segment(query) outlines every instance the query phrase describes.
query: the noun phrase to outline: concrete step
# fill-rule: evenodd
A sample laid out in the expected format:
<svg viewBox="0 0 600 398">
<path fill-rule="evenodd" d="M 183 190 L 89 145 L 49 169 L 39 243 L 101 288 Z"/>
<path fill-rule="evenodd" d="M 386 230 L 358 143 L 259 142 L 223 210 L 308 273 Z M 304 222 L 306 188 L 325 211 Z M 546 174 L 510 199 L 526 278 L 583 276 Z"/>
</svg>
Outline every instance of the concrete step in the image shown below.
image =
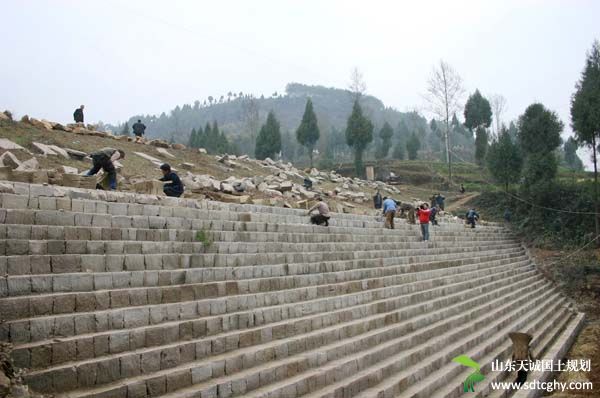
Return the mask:
<svg viewBox="0 0 600 398">
<path fill-rule="evenodd" d="M 304 363 L 308 357 L 316 355 L 321 351 L 336 353 L 343 356 L 349 347 L 362 347 L 379 343 L 395 336 L 401 336 L 407 332 L 419 328 L 403 318 L 402 323 L 395 325 L 391 318 L 381 324 L 373 331 L 369 331 L 369 324 L 364 328 L 359 328 L 356 336 L 349 330 L 340 335 L 327 333 L 329 339 L 325 341 L 317 337 L 313 340 L 307 335 L 302 335 L 291 341 L 284 340 L 271 342 L 264 344 L 263 353 L 257 350 L 261 345 L 254 346 L 210 358 L 210 365 L 213 370 L 218 369 L 219 365 L 224 367 L 224 371 L 228 375 L 221 378 L 242 378 L 246 380 L 253 375 L 257 380 L 270 368 L 285 366 L 286 370 L 292 363 Z M 158 375 L 164 375 L 165 379 L 169 375 L 181 375 L 182 372 L 186 372 L 191 382 L 191 371 L 199 365 L 206 366 L 205 360 L 198 364 L 194 363 L 156 372 L 142 377 L 150 381 L 155 380 Z M 423 315 L 416 318 L 421 324 L 438 321 L 449 313 L 462 313 L 461 317 L 469 317 L 464 312 L 464 304 L 458 303 L 456 312 L 440 310 L 438 315 Z M 221 380 L 218 378 L 199 385 L 201 390 L 218 386 L 221 390 Z M 248 370 L 243 370 L 243 358 L 245 354 L 254 356 L 255 360 L 250 362 Z M 268 376 L 274 378 L 285 376 L 280 373 L 273 372 Z M 315 347 L 311 352 L 303 351 L 304 343 L 306 347 Z M 110 390 L 115 388 L 114 384 L 106 387 Z M 272 359 L 272 361 L 265 361 L 258 358 Z M 317 331 L 313 333 L 317 336 L 322 332 Z M 215 384 L 210 387 L 202 384 Z M 278 350 L 276 346 L 286 347 Z M 480 309 L 480 313 L 484 314 L 484 309 Z M 401 318 L 396 318 L 396 322 L 400 322 Z M 395 329 L 395 335 L 389 332 Z M 89 396 L 76 394 L 72 396 Z M 519 292 L 514 292 L 515 297 Z M 443 326 L 438 326 L 439 331 Z M 120 384 L 117 388 L 123 387 Z"/>
<path fill-rule="evenodd" d="M 260 206 L 252 207 L 251 211 L 234 211 L 230 209 L 224 210 L 220 208 L 202 209 L 198 203 L 193 207 L 163 206 L 138 203 L 126 203 L 73 199 L 66 197 L 61 198 L 40 196 L 36 197 L 22 195 L 0 194 L 1 207 L 8 209 L 31 209 L 72 211 L 90 214 L 110 214 L 124 216 L 142 215 L 155 217 L 216 218 L 220 220 L 237 221 L 241 218 L 245 221 L 275 223 L 307 223 L 308 218 L 305 211 L 290 209 L 283 212 L 274 213 L 271 207 Z M 382 222 L 376 216 L 360 216 L 354 215 L 348 216 L 334 212 L 329 224 L 333 226 L 364 228 L 382 228 Z M 449 223 L 442 221 L 441 225 L 453 228 L 462 228 L 461 224 L 453 222 Z M 493 230 L 502 228 L 496 225 L 482 228 Z M 399 226 L 403 226 L 404 222 L 398 222 Z M 209 212 L 213 217 L 208 216 Z"/>
<path fill-rule="evenodd" d="M 352 302 L 350 306 L 340 307 L 326 313 L 319 311 L 307 311 L 307 315 L 293 318 L 258 328 L 254 328 L 250 324 L 248 330 L 240 329 L 241 339 L 250 333 L 258 333 L 262 336 L 267 335 L 279 335 L 283 332 L 287 335 L 299 333 L 314 328 L 310 325 L 331 324 L 332 320 L 339 322 L 347 321 L 357 314 L 370 314 L 397 309 L 399 305 L 406 305 L 409 301 L 409 295 L 403 295 L 381 298 L 375 297 L 375 301 L 367 302 L 361 300 Z M 51 364 L 56 365 L 65 360 L 72 360 L 71 355 L 53 354 L 52 348 L 56 346 L 60 353 L 68 352 L 79 353 L 79 359 L 87 359 L 86 356 L 93 355 L 93 350 L 87 350 L 83 348 L 97 339 L 118 339 L 124 332 L 116 330 L 104 332 L 83 334 L 61 339 L 59 341 L 45 340 L 16 345 L 13 350 L 16 365 L 20 367 L 33 368 L 40 368 Z M 127 329 L 126 333 L 133 334 L 142 334 L 141 338 L 134 340 L 130 339 L 129 344 L 122 344 L 120 348 L 111 350 L 112 354 L 132 349 L 148 348 L 157 345 L 162 345 L 166 342 L 187 341 L 193 337 L 197 337 L 198 331 L 194 331 L 195 320 L 183 320 L 185 321 L 167 322 L 161 324 Z M 475 293 L 479 290 L 473 289 L 468 292 L 462 292 L 442 301 L 438 297 L 425 308 L 432 308 L 436 302 L 451 303 L 453 299 L 459 297 L 463 298 Z M 495 281 L 493 287 L 499 288 L 505 286 L 510 282 L 514 284 L 516 277 L 510 276 Z M 442 290 L 428 289 L 429 297 L 437 291 L 440 297 L 452 293 L 455 287 Z M 300 328 L 296 326 L 290 328 L 290 324 L 297 325 L 305 325 Z M 138 346 L 133 343 L 142 344 Z M 530 276 L 532 271 L 528 271 Z"/>
<path fill-rule="evenodd" d="M 330 252 L 353 252 L 407 250 L 426 247 L 447 248 L 459 245 L 465 246 L 470 245 L 474 248 L 478 246 L 502 243 L 506 244 L 514 242 L 510 240 L 502 241 L 490 240 L 454 242 L 442 241 L 420 242 L 421 241 L 405 242 L 371 243 L 352 242 L 330 243 L 301 243 L 213 242 L 209 246 L 201 242 L 187 242 L 165 241 L 161 242 L 143 241 L 126 241 L 60 240 L 33 240 L 5 239 L 0 241 L 0 255 L 11 256 L 75 254 L 99 254 L 103 255 L 118 254 L 165 254 L 174 253 L 185 254 L 204 253 L 227 254 L 281 253 Z"/>
<path fill-rule="evenodd" d="M 78 200 L 125 204 L 143 205 L 151 209 L 156 210 L 163 207 L 201 209 L 224 211 L 240 213 L 246 212 L 296 216 L 304 214 L 305 210 L 259 205 L 242 205 L 206 200 L 200 201 L 195 199 L 175 198 L 124 192 L 91 190 L 75 188 L 23 183 L 6 181 L 7 185 L 12 187 L 17 195 L 26 196 L 35 204 L 37 199 L 41 197 L 48 198 L 55 198 L 63 200 Z M 369 220 L 371 215 L 348 214 L 335 212 L 336 218 L 342 219 Z M 495 223 L 486 223 L 482 228 L 502 226 Z"/>
<path fill-rule="evenodd" d="M 485 351 L 493 348 L 498 340 L 503 341 L 508 330 L 518 330 L 537 319 L 541 324 L 545 324 L 552 315 L 563 303 L 560 295 L 550 288 L 543 292 L 536 290 L 528 290 L 517 302 L 504 303 L 500 300 L 501 307 L 482 319 L 474 319 L 462 327 L 455 328 L 447 333 L 451 335 L 448 340 L 437 341 L 412 346 L 395 356 L 379 361 L 364 369 L 357 369 L 353 378 L 348 378 L 347 374 L 339 382 L 308 396 L 312 397 L 331 397 L 334 392 L 345 393 L 351 390 L 350 395 L 363 398 L 400 396 L 408 387 L 424 378 L 433 370 L 450 363 L 452 358 L 470 350 Z M 393 347 L 381 347 L 397 352 Z M 419 361 L 415 361 L 415 355 L 419 355 Z M 420 356 L 421 351 L 428 356 Z"/>
<path fill-rule="evenodd" d="M 417 237 L 420 233 L 419 226 L 409 225 L 393 230 L 386 230 L 378 223 L 368 228 L 364 227 L 345 228 L 313 226 L 309 225 L 304 222 L 300 224 L 288 223 L 284 219 L 277 222 L 264 222 L 226 221 L 218 219 L 183 217 L 135 216 L 122 216 L 106 214 L 89 213 L 53 210 L 36 210 L 24 209 L 20 210 L 8 209 L 0 209 L 0 224 L 33 225 L 80 227 L 93 227 L 119 229 L 168 229 L 213 231 L 278 232 L 290 232 L 302 225 L 301 232 L 328 233 L 369 234 L 371 230 L 383 235 L 404 236 L 410 233 Z M 442 226 L 430 228 L 432 239 L 436 239 L 437 233 L 447 232 L 459 234 L 463 237 L 470 236 L 476 236 L 480 233 L 484 234 L 495 233 L 502 234 L 502 231 L 490 230 L 448 228 Z M 512 238 L 512 236 L 503 232 L 506 236 Z"/>
<path fill-rule="evenodd" d="M 328 287 L 295 289 L 290 291 L 233 296 L 225 298 L 121 308 L 112 310 L 104 309 L 95 311 L 29 318 L 24 318 L 21 314 L 20 319 L 6 322 L 0 325 L 3 340 L 10 341 L 15 344 L 26 343 L 62 337 L 155 325 L 165 322 L 197 320 L 199 317 L 206 318 L 202 323 L 210 335 L 232 329 L 250 327 L 254 325 L 307 315 L 346 307 L 412 291 L 427 290 L 437 286 L 454 284 L 461 280 L 460 272 L 465 270 L 452 268 L 443 270 L 431 271 L 431 275 L 423 274 L 406 275 L 403 281 L 400 277 L 397 285 L 385 286 L 379 285 L 340 285 L 337 289 Z M 504 272 L 518 272 L 521 267 L 532 267 L 528 261 L 507 265 L 483 264 L 475 271 L 471 270 L 463 274 L 482 278 L 487 281 L 501 278 Z"/>
<path fill-rule="evenodd" d="M 426 255 L 417 257 L 387 258 L 389 265 L 384 266 L 380 260 L 376 259 L 368 261 L 342 261 L 330 263 L 287 264 L 271 266 L 189 268 L 183 269 L 156 271 L 133 271 L 38 274 L 12 275 L 5 278 L 6 288 L 0 288 L 0 297 L 12 297 L 35 294 L 63 293 L 164 286 L 204 283 L 227 282 L 239 282 L 252 279 L 275 279 L 289 281 L 294 287 L 306 278 L 337 280 L 340 275 L 351 274 L 354 279 L 360 278 L 364 275 L 386 275 L 394 273 L 397 266 L 403 266 L 405 271 L 426 270 L 451 262 L 456 265 L 466 264 L 476 258 L 481 259 L 492 257 L 496 259 L 505 258 L 513 258 L 526 254 L 521 247 L 515 247 L 502 250 L 480 251 L 476 253 L 450 253 L 443 255 Z"/>
<path fill-rule="evenodd" d="M 281 360 L 277 357 L 270 361 L 237 373 L 221 375 L 215 376 L 213 367 L 213 378 L 199 384 L 177 391 L 173 387 L 173 395 L 168 394 L 164 396 L 173 396 L 192 397 L 217 392 L 218 396 L 244 396 L 295 397 L 309 392 L 313 388 L 333 380 L 334 376 L 351 378 L 358 365 L 380 360 L 401 350 L 406 349 L 421 341 L 429 341 L 434 337 L 441 340 L 450 339 L 448 330 L 456 327 L 471 317 L 481 317 L 490 318 L 489 305 L 482 304 L 472 310 L 453 312 L 441 311 L 441 318 L 427 314 L 415 320 L 417 324 L 413 327 L 402 323 L 398 325 L 393 324 L 372 330 L 357 336 L 344 336 L 334 343 L 322 346 L 316 346 L 314 350 L 287 357 L 285 354 Z M 187 379 L 169 382 L 174 377 L 167 375 L 166 383 L 167 391 L 171 390 L 169 384 L 179 388 Z M 172 370 L 171 375 L 180 374 L 187 368 Z"/>
<path fill-rule="evenodd" d="M 464 393 L 463 381 L 473 372 L 469 369 L 452 362 L 431 373 L 417 384 L 401 393 L 407 397 L 452 398 L 461 397 Z M 463 353 L 476 361 L 481 365 L 481 372 L 486 376 L 482 382 L 476 384 L 476 394 L 470 394 L 479 398 L 489 395 L 492 382 L 504 379 L 506 375 L 501 372 L 491 371 L 491 364 L 496 359 L 504 361 L 510 358 L 512 351 L 512 346 L 507 332 L 503 342 L 491 351 L 485 353 L 482 357 L 480 352 L 472 351 Z M 542 325 L 529 324 L 517 331 L 531 334 L 534 338 L 531 342 L 530 346 L 534 352 L 542 352 L 547 349 L 549 344 L 561 333 L 572 317 L 572 311 L 567 304 L 555 311 L 551 318 Z"/>
<path fill-rule="evenodd" d="M 393 264 L 399 257 L 420 257 L 430 255 L 438 255 L 443 256 L 447 253 L 474 253 L 492 250 L 501 250 L 520 247 L 519 243 L 511 241 L 496 241 L 494 242 L 482 242 L 463 246 L 449 245 L 437 242 L 415 244 L 415 248 L 401 250 L 331 251 L 291 253 L 282 252 L 258 253 L 205 253 L 183 254 L 176 253 L 168 254 L 144 254 L 86 255 L 76 254 L 13 256 L 0 257 L 0 272 L 4 275 L 54 274 L 88 272 L 151 271 L 214 267 L 239 267 L 328 262 L 377 259 L 384 265 Z"/>
<path fill-rule="evenodd" d="M 99 240 L 110 241 L 114 240 L 155 241 L 168 241 L 191 242 L 197 241 L 197 234 L 202 232 L 213 241 L 222 242 L 268 242 L 301 243 L 346 242 L 394 242 L 410 240 L 414 241 L 421 240 L 418 231 L 406 230 L 395 234 L 349 233 L 337 232 L 323 233 L 323 231 L 311 232 L 293 232 L 225 231 L 204 229 L 200 230 L 170 229 L 120 228 L 99 227 L 61 226 L 15 224 L 0 224 L 0 239 L 45 240 Z M 475 240 L 485 240 L 502 238 L 509 239 L 513 238 L 511 234 L 504 234 L 481 231 L 475 234 L 469 232 L 440 230 L 435 229 L 435 236 L 439 239 L 454 241 L 459 241 L 464 237 Z"/>
</svg>

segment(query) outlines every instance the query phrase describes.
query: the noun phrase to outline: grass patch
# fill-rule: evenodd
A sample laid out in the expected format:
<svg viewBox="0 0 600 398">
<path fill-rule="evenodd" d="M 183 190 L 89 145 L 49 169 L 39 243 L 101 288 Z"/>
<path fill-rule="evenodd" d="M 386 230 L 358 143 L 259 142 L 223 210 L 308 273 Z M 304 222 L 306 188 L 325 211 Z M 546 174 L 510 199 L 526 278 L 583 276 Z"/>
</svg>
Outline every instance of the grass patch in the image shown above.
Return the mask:
<svg viewBox="0 0 600 398">
<path fill-rule="evenodd" d="M 198 242 L 202 243 L 204 248 L 208 248 L 213 244 L 213 240 L 209 233 L 203 230 L 198 230 L 197 232 L 196 230 L 195 238 L 196 242 Z"/>
</svg>

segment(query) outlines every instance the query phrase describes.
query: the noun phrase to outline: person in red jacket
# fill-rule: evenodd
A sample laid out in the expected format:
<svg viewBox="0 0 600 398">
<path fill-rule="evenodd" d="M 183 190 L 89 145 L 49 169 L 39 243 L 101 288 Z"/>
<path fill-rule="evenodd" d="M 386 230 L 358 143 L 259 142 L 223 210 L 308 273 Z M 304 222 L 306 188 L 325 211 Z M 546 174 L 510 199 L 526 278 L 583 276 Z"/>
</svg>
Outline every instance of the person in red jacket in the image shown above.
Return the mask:
<svg viewBox="0 0 600 398">
<path fill-rule="evenodd" d="M 417 214 L 421 228 L 422 235 L 423 237 L 423 241 L 429 241 L 429 224 L 431 211 L 427 203 L 423 203 L 417 211 Z"/>
</svg>

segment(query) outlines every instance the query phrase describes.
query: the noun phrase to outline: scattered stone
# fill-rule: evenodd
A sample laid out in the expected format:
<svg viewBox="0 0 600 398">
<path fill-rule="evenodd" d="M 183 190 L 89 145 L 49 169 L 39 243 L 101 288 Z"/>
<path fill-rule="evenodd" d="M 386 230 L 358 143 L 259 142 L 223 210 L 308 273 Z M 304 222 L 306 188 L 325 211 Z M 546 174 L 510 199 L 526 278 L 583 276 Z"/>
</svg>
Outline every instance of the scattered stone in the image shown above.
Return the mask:
<svg viewBox="0 0 600 398">
<path fill-rule="evenodd" d="M 172 145 L 172 148 L 176 150 L 182 150 L 186 149 L 186 146 L 180 143 L 176 143 Z"/>
<path fill-rule="evenodd" d="M 185 162 L 181 164 L 182 168 L 187 170 L 191 170 L 196 166 L 193 163 Z"/>
<path fill-rule="evenodd" d="M 157 180 L 144 180 L 146 181 L 141 181 L 133 184 L 133 188 L 136 192 L 148 194 L 153 195 L 164 195 L 163 189 L 164 185 L 163 183 Z"/>
<path fill-rule="evenodd" d="M 42 143 L 36 142 L 32 142 L 32 146 L 36 152 L 40 154 L 45 157 L 48 156 L 56 156 L 59 154 L 53 150 L 47 145 Z"/>
<path fill-rule="evenodd" d="M 12 111 L 11 113 L 9 110 L 5 110 L 3 113 L 3 115 L 7 117 L 7 118 L 9 118 L 7 119 L 12 121 L 13 119 Z"/>
<path fill-rule="evenodd" d="M 68 152 L 64 149 L 55 145 L 47 145 L 48 147 L 59 155 L 67 159 L 70 157 Z"/>
<path fill-rule="evenodd" d="M 156 148 L 157 152 L 158 152 L 164 156 L 171 158 L 176 158 L 174 155 L 169 152 L 164 148 L 160 147 L 158 147 Z"/>
<path fill-rule="evenodd" d="M 38 160 L 34 157 L 26 161 L 22 162 L 16 170 L 21 171 L 29 171 L 38 170 L 39 168 L 39 164 Z"/>
<path fill-rule="evenodd" d="M 15 169 L 19 167 L 21 163 L 16 156 L 12 153 L 8 151 L 7 151 L 0 155 L 0 166 L 5 167 L 7 167 L 11 169 Z"/>
<path fill-rule="evenodd" d="M 170 148 L 170 147 L 169 143 L 163 140 L 157 139 L 153 140 L 151 140 L 147 142 L 147 144 L 152 146 L 164 148 Z"/>
<path fill-rule="evenodd" d="M 235 191 L 235 190 L 232 184 L 222 182 L 220 186 L 220 190 L 225 193 L 229 194 L 233 194 Z"/>
<path fill-rule="evenodd" d="M 77 174 L 79 173 L 77 168 L 64 165 L 59 167 L 59 171 L 64 174 Z"/>
<path fill-rule="evenodd" d="M 17 144 L 10 140 L 4 138 L 0 138 L 0 149 L 9 150 L 24 150 L 25 152 L 25 148 L 20 145 Z"/>
<path fill-rule="evenodd" d="M 159 166 L 164 163 L 163 161 L 147 154 L 142 152 L 135 152 L 133 153 L 149 161 L 158 166 Z"/>
<path fill-rule="evenodd" d="M 202 154 L 207 154 L 207 150 L 204 148 L 198 148 L 198 152 Z"/>
<path fill-rule="evenodd" d="M 69 148 L 64 148 L 64 149 L 68 154 L 70 157 L 79 160 L 83 160 L 89 155 L 85 152 Z"/>
<path fill-rule="evenodd" d="M 51 131 L 53 128 L 51 123 L 47 121 L 44 121 L 33 118 L 29 118 L 29 123 L 33 126 L 38 128 L 45 129 Z"/>
</svg>

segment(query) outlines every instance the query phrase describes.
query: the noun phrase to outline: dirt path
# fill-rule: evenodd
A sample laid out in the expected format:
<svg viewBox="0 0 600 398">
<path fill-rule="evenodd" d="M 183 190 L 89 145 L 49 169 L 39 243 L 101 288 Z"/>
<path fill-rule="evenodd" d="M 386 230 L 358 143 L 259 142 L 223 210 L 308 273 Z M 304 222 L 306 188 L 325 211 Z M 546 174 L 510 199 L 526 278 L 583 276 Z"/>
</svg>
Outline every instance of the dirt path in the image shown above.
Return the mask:
<svg viewBox="0 0 600 398">
<path fill-rule="evenodd" d="M 454 211 L 466 206 L 464 205 L 474 198 L 480 195 L 478 194 L 480 193 L 472 193 L 464 196 L 460 197 L 456 200 L 451 202 L 447 205 L 445 210 L 450 212 Z"/>
</svg>

